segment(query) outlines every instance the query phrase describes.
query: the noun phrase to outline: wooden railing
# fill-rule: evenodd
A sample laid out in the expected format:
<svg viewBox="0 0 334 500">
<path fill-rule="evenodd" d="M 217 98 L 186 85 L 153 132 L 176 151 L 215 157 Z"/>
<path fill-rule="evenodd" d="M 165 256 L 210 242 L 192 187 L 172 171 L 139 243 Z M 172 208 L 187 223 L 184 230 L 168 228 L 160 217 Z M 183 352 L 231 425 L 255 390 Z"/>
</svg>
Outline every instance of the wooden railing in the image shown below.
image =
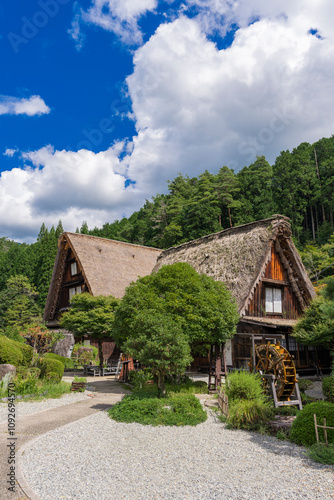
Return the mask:
<svg viewBox="0 0 334 500">
<path fill-rule="evenodd" d="M 319 444 L 323 444 L 327 446 L 328 446 L 327 428 L 328 429 L 334 430 L 334 427 L 330 427 L 326 425 L 326 421 L 325 417 L 323 420 L 323 425 L 317 424 L 317 419 L 316 414 L 314 414 L 315 430 L 317 442 Z M 318 428 L 323 428 L 324 430 L 324 437 L 325 441 L 324 443 L 319 441 L 319 437 Z"/>
<path fill-rule="evenodd" d="M 223 415 L 223 416 L 227 417 L 229 416 L 229 412 L 228 397 L 222 388 L 219 388 L 218 391 L 218 405 Z"/>
</svg>

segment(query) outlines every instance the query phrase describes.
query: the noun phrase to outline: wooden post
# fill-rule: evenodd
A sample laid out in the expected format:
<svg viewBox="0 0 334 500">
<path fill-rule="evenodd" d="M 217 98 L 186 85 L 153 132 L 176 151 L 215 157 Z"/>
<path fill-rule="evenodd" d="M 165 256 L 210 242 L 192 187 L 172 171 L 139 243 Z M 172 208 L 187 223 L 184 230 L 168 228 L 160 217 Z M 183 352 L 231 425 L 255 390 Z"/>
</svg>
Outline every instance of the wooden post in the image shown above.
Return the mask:
<svg viewBox="0 0 334 500">
<path fill-rule="evenodd" d="M 296 397 L 297 397 L 299 410 L 302 410 L 303 408 L 302 401 L 299 388 L 298 379 L 297 379 L 295 383 L 295 387 Z"/>
<path fill-rule="evenodd" d="M 328 446 L 327 430 L 326 425 L 326 420 L 325 418 L 323 419 L 324 429 L 325 445 Z"/>
<path fill-rule="evenodd" d="M 317 442 L 319 445 L 319 437 L 318 433 L 317 420 L 316 414 L 314 414 L 315 430 Z"/>
<path fill-rule="evenodd" d="M 253 373 L 257 372 L 256 371 L 256 362 L 255 345 L 255 341 L 254 334 L 251 335 L 252 345 L 252 352 L 253 368 Z"/>
</svg>

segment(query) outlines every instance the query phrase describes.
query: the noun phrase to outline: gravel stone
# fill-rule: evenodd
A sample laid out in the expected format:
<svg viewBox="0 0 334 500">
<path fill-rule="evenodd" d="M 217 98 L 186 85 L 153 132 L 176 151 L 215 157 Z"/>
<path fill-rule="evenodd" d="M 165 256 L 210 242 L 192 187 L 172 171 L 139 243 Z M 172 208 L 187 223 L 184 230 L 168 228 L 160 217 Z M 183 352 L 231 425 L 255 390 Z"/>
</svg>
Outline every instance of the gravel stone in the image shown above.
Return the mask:
<svg viewBox="0 0 334 500">
<path fill-rule="evenodd" d="M 34 414 L 64 405 L 74 403 L 81 400 L 89 398 L 87 391 L 83 393 L 76 392 L 70 393 L 64 395 L 59 398 L 53 399 L 46 399 L 41 401 L 31 402 L 17 401 L 16 399 L 15 405 L 16 415 L 16 419 Z M 8 402 L 0 402 L 0 424 L 6 422 L 8 417 Z"/>
<path fill-rule="evenodd" d="M 307 458 L 305 448 L 265 435 L 243 431 L 229 430 L 210 413 L 207 421 L 195 427 L 157 427 L 114 422 L 104 411 L 95 414 L 52 431 L 35 442 L 27 448 L 21 458 L 22 470 L 29 484 L 42 500 L 66 499 L 71 500 L 109 500 L 114 498 L 128 500 L 224 500 L 228 499 L 245 500 L 325 500 L 334 498 L 334 467 L 314 463 Z"/>
</svg>

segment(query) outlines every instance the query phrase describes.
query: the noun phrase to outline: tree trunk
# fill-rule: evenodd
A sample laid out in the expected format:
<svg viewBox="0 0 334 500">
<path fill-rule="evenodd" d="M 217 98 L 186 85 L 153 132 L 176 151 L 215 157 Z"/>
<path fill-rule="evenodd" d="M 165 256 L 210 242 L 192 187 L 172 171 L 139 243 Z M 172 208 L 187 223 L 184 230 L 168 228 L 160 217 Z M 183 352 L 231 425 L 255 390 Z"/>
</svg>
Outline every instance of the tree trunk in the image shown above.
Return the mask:
<svg viewBox="0 0 334 500">
<path fill-rule="evenodd" d="M 103 365 L 104 361 L 103 356 L 102 339 L 98 339 L 98 343 L 99 357 L 99 362 L 100 374 L 102 377 L 103 373 Z"/>
<path fill-rule="evenodd" d="M 315 233 L 315 228 L 313 212 L 311 204 L 310 205 L 310 210 L 311 218 L 312 230 L 313 240 L 315 241 L 316 238 Z"/>
<path fill-rule="evenodd" d="M 232 228 L 232 224 L 231 215 L 229 204 L 227 204 L 228 212 L 229 220 L 230 224 L 230 228 Z"/>
<path fill-rule="evenodd" d="M 322 188 L 320 174 L 317 158 L 316 150 L 314 148 L 314 153 L 316 166 L 317 174 L 319 182 L 320 187 L 321 197 L 322 198 Z M 322 213 L 323 218 L 323 222 L 326 222 L 325 211 L 323 200 L 321 199 Z"/>
<path fill-rule="evenodd" d="M 157 385 L 158 389 L 158 397 L 161 398 L 166 397 L 167 394 L 165 385 L 164 374 L 163 375 L 160 371 L 158 374 L 158 381 Z"/>
<path fill-rule="evenodd" d="M 319 233 L 319 226 L 318 213 L 317 206 L 315 203 L 315 207 L 316 223 L 316 229 L 318 235 Z"/>
</svg>

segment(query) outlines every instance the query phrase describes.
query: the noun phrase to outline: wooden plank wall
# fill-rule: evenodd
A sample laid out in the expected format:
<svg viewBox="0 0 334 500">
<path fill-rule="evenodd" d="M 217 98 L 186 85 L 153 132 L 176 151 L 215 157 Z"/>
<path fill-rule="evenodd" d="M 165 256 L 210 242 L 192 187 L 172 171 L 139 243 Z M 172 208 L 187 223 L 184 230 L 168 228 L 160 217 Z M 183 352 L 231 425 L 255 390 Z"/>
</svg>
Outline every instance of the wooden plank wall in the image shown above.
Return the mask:
<svg viewBox="0 0 334 500">
<path fill-rule="evenodd" d="M 272 318 L 277 318 L 298 319 L 302 312 L 299 302 L 293 291 L 289 281 L 288 274 L 284 268 L 278 253 L 273 245 L 271 259 L 267 265 L 264 276 L 264 280 L 257 285 L 254 295 L 246 311 L 246 316 L 261 317 L 269 316 Z M 266 315 L 265 308 L 265 289 L 268 285 L 282 289 L 283 306 L 282 308 L 283 314 L 274 314 Z M 278 283 L 266 281 L 267 280 L 273 280 Z"/>
<path fill-rule="evenodd" d="M 71 274 L 71 263 L 75 261 L 75 257 L 71 249 L 69 249 L 66 261 L 66 264 L 64 272 L 62 281 L 62 285 L 60 293 L 60 298 L 58 308 L 58 310 L 65 307 L 69 307 L 69 289 L 72 285 L 75 286 L 84 285 L 84 279 L 78 263 L 77 264 L 78 274 L 72 277 Z"/>
</svg>

